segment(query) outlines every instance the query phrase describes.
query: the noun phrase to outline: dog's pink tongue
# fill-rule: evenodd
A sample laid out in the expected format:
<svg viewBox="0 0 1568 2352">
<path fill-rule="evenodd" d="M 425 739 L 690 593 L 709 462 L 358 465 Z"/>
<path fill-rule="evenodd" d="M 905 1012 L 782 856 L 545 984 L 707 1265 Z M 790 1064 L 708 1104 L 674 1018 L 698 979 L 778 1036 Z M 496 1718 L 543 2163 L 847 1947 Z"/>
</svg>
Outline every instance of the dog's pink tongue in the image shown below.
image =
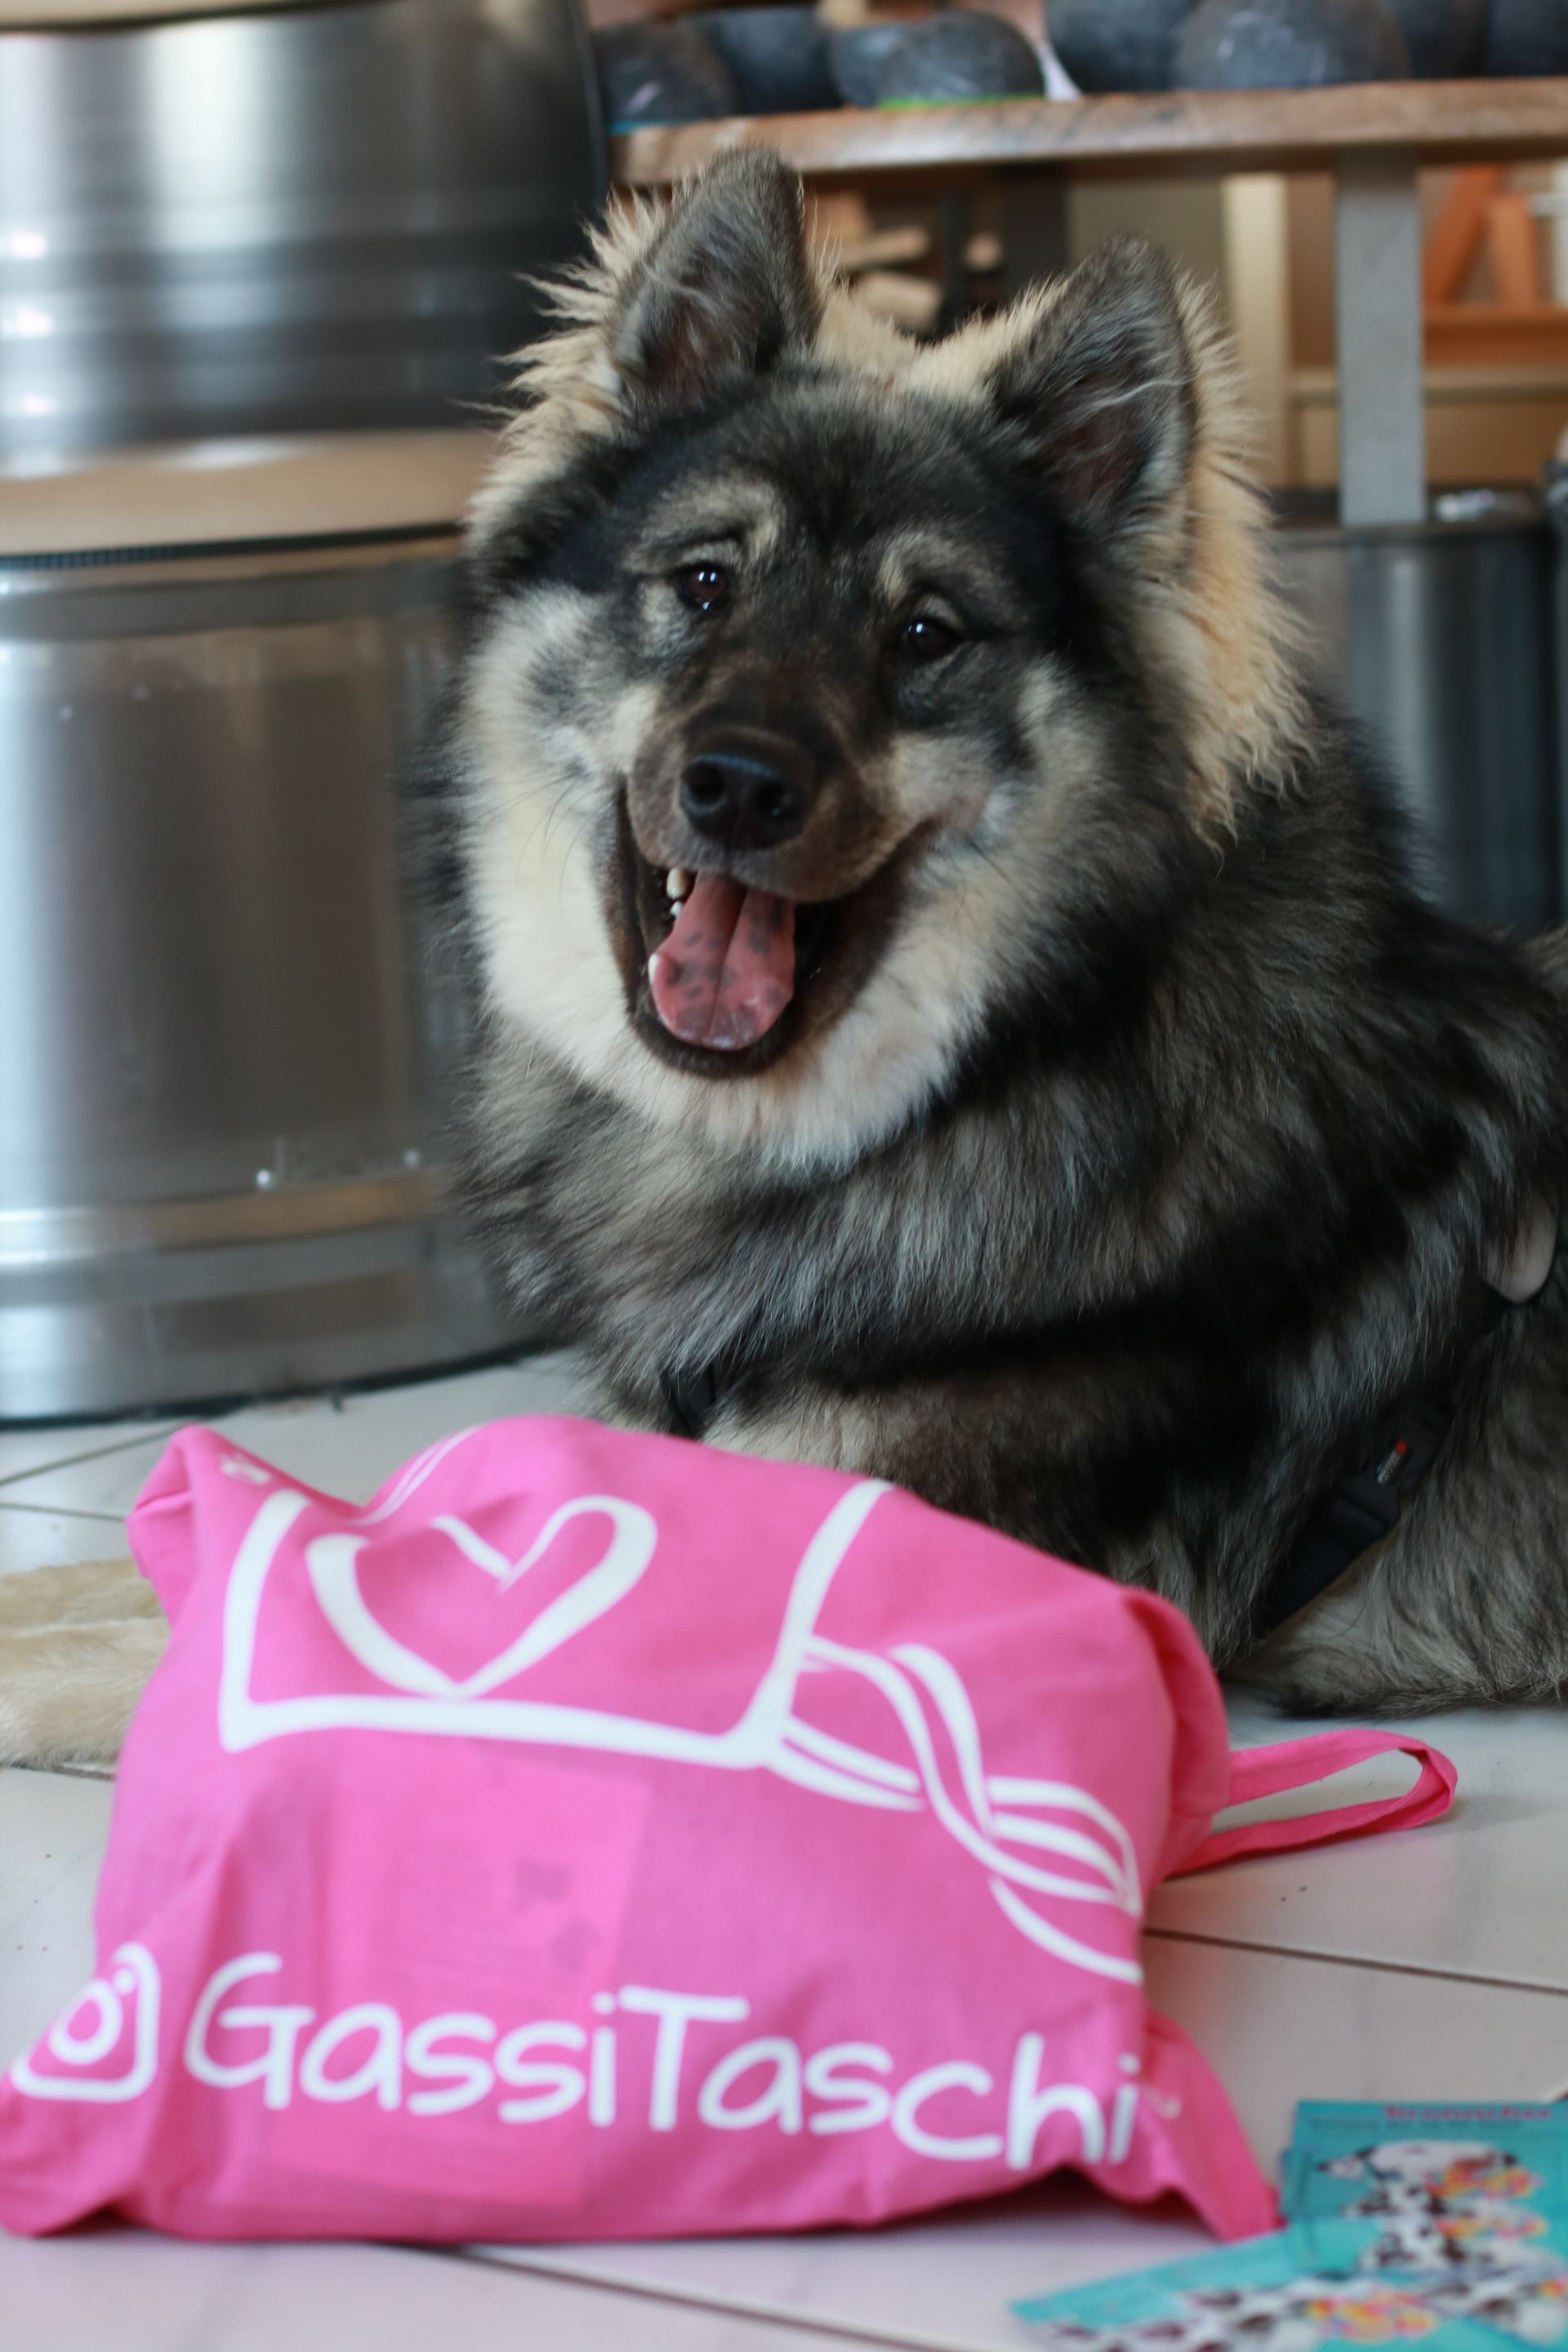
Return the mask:
<svg viewBox="0 0 1568 2352">
<path fill-rule="evenodd" d="M 649 964 L 650 992 L 659 1020 L 669 1032 L 686 1043 L 735 1051 L 755 1043 L 775 1024 L 793 995 L 795 982 L 794 901 L 746 887 L 725 877 L 698 874 L 669 935 Z"/>
</svg>

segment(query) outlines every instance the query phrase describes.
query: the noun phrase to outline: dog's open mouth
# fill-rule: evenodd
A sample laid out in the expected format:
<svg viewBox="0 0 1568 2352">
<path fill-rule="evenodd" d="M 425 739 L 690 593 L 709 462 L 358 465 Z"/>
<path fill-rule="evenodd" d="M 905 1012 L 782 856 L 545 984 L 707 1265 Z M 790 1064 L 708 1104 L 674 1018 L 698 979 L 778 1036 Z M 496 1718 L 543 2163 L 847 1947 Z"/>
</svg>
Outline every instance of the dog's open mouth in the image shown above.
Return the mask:
<svg viewBox="0 0 1568 2352">
<path fill-rule="evenodd" d="M 644 955 L 635 1009 L 640 1028 L 667 1058 L 716 1074 L 747 1075 L 767 1066 L 786 1049 L 800 1026 L 803 1004 L 811 995 L 837 940 L 844 900 L 805 904 L 777 896 L 719 871 L 658 868 L 646 860 L 629 837 L 625 841 L 636 933 Z"/>
<path fill-rule="evenodd" d="M 674 918 L 667 940 L 648 959 L 648 985 L 655 1013 L 668 1031 L 687 1044 L 726 1051 L 751 1047 L 772 1028 L 794 996 L 795 978 L 795 911 L 793 902 L 719 874 L 672 869 L 665 878 Z"/>
</svg>

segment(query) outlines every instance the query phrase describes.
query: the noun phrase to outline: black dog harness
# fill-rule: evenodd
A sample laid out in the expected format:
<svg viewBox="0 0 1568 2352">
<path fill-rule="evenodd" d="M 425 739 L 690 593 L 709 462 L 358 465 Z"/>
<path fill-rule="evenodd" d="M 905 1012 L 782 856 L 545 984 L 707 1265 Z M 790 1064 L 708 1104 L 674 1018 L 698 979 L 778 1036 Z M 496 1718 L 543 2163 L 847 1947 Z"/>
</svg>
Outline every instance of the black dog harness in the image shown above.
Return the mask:
<svg viewBox="0 0 1568 2352">
<path fill-rule="evenodd" d="M 1365 1554 L 1390 1535 L 1420 1490 L 1456 1418 L 1462 1376 L 1475 1352 L 1510 1314 L 1532 1303 L 1551 1274 L 1557 1250 L 1557 1216 L 1542 1200 L 1531 1201 L 1509 1263 L 1497 1267 L 1468 1348 L 1447 1383 L 1411 1392 L 1381 1423 L 1359 1468 L 1341 1481 L 1318 1505 L 1294 1546 L 1266 1585 L 1255 1618 L 1254 1637 L 1261 1640 L 1318 1599 Z M 701 1440 L 725 1396 L 728 1385 L 718 1364 L 664 1379 L 661 1386 L 668 1419 L 678 1433 Z"/>
<path fill-rule="evenodd" d="M 1390 1535 L 1421 1488 L 1456 1419 L 1462 1376 L 1476 1351 L 1510 1315 L 1530 1305 L 1542 1289 L 1556 1259 L 1557 1213 L 1537 1196 L 1531 1200 L 1508 1261 L 1493 1266 L 1480 1318 L 1467 1350 L 1447 1383 L 1405 1396 L 1379 1426 L 1361 1466 L 1321 1500 L 1295 1545 L 1264 1588 L 1253 1630 L 1258 1640 L 1276 1630 L 1328 1591 L 1355 1562 Z"/>
<path fill-rule="evenodd" d="M 1265 1587 L 1254 1622 L 1255 1638 L 1262 1639 L 1319 1598 L 1362 1557 L 1391 1533 L 1420 1489 L 1457 1416 L 1458 1375 L 1446 1388 L 1412 1393 L 1385 1419 L 1363 1466 L 1343 1480 L 1319 1504 L 1296 1543 Z M 1483 1318 L 1463 1361 L 1467 1364 L 1477 1348 L 1515 1307 L 1496 1292 L 1489 1294 Z"/>
<path fill-rule="evenodd" d="M 702 1440 L 725 1394 L 717 1366 L 709 1365 L 697 1371 L 662 1377 L 660 1386 L 664 1404 L 675 1433 L 692 1439 Z"/>
</svg>

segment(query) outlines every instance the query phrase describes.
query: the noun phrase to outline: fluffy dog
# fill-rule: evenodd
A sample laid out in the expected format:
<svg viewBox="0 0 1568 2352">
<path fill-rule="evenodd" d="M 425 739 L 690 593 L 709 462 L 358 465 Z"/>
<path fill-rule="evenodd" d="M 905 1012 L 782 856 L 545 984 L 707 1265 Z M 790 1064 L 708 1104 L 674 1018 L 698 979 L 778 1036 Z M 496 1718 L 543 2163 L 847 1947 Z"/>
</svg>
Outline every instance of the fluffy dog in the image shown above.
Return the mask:
<svg viewBox="0 0 1568 2352">
<path fill-rule="evenodd" d="M 1251 1662 L 1293 1704 L 1364 1709 L 1548 1696 L 1568 1679 L 1568 1279 L 1553 1255 L 1568 1122 L 1563 950 L 1486 938 L 1444 919 L 1412 881 L 1405 819 L 1298 654 L 1244 464 L 1226 360 L 1201 299 L 1152 248 L 1126 243 L 932 348 L 873 327 L 813 263 L 794 179 L 755 153 L 725 161 L 659 215 L 623 218 L 525 370 L 526 398 L 474 521 L 469 625 L 443 780 L 486 1026 L 474 1087 L 467 1194 L 507 1282 L 589 1349 L 621 1414 L 735 1446 L 873 1473 L 1184 1606 L 1220 1663 Z M 1405 1458 L 1382 1432 L 1421 1392 L 1435 1466 L 1384 1539 L 1260 1652 L 1280 1580 L 1341 1480 Z M 1490 1283 L 1531 1303 L 1489 1314 Z"/>
<path fill-rule="evenodd" d="M 798 184 L 757 152 L 724 160 L 662 211 L 621 212 L 522 370 L 519 410 L 472 521 L 463 650 L 432 792 L 482 1012 L 464 1157 L 466 1199 L 513 1295 L 590 1354 L 609 1412 L 734 1446 L 871 1473 L 1184 1606 L 1221 1665 L 1242 1662 L 1294 1706 L 1367 1709 L 1546 1697 L 1568 1681 L 1568 1277 L 1554 1251 L 1568 1135 L 1568 953 L 1475 934 L 1445 919 L 1413 881 L 1406 820 L 1299 654 L 1246 466 L 1226 354 L 1202 299 L 1152 249 L 1125 242 L 933 347 L 868 319 L 810 252 Z M 1411 1446 L 1434 1463 L 1403 1511 L 1377 1509 L 1406 1479 Z"/>
</svg>

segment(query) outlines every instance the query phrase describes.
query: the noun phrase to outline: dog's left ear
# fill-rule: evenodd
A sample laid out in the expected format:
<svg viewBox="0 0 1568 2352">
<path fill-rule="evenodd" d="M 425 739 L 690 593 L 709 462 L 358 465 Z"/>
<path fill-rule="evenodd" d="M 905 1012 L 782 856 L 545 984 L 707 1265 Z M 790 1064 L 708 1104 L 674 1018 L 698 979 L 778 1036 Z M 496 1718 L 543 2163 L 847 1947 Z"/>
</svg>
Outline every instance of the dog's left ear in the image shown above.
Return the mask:
<svg viewBox="0 0 1568 2352">
<path fill-rule="evenodd" d="M 1157 533 L 1175 517 L 1187 479 L 1196 430 L 1197 373 L 1184 321 L 1180 286 L 1168 258 L 1142 240 L 1121 236 L 1105 245 L 1075 270 L 1039 308 L 1030 332 L 999 360 L 988 384 L 994 409 L 1022 433 L 1068 512 L 1103 532 Z"/>
<path fill-rule="evenodd" d="M 763 151 L 724 156 L 682 192 L 620 286 L 609 324 L 608 353 L 626 408 L 639 425 L 693 409 L 737 378 L 766 371 L 789 351 L 809 346 L 820 319 L 822 290 L 807 248 L 802 184 L 779 158 Z"/>
</svg>

